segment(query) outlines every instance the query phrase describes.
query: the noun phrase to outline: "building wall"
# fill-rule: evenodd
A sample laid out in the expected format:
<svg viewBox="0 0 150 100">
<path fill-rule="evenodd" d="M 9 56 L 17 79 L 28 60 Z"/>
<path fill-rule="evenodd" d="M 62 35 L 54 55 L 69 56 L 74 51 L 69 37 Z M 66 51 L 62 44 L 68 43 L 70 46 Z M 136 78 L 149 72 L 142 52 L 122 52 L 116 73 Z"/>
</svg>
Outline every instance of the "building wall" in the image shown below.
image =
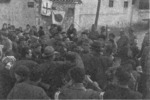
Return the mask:
<svg viewBox="0 0 150 100">
<path fill-rule="evenodd" d="M 0 3 L 0 28 L 1 28 L 3 23 L 7 23 L 13 25 L 17 26 L 15 27 L 20 27 L 20 26 L 24 28 L 27 24 L 34 25 L 36 25 L 36 19 L 35 21 L 36 16 L 36 12 L 35 7 L 33 8 L 28 8 L 28 1 L 35 1 L 33 0 L 12 0 L 8 3 Z"/>
<path fill-rule="evenodd" d="M 101 0 L 100 14 L 98 24 L 100 26 L 105 25 L 103 26 L 108 25 L 112 27 L 117 27 L 121 28 L 129 26 L 131 20 L 132 18 L 132 23 L 139 23 L 137 22 L 141 20 L 141 18 L 139 18 L 139 10 L 137 9 L 137 4 L 135 4 L 136 6 L 132 6 L 132 0 L 128 0 L 128 8 L 124 8 L 124 1 L 127 1 L 125 0 L 114 0 L 114 7 L 109 7 L 109 0 Z M 80 5 L 77 5 L 76 8 L 76 13 L 75 20 L 76 28 L 79 30 L 87 29 L 91 27 L 92 24 L 94 24 L 96 15 L 97 6 L 98 0 L 81 0 L 84 2 Z M 131 16 L 132 8 L 133 7 L 133 16 Z M 80 10 L 77 10 L 78 9 Z"/>
<path fill-rule="evenodd" d="M 44 28 L 48 28 L 48 25 L 49 27 L 51 23 L 51 19 L 52 18 L 48 17 L 41 16 L 40 11 L 40 1 L 42 0 L 12 0 L 8 3 L 0 3 L 0 28 L 1 28 L 3 23 L 6 23 L 14 25 L 17 27 L 21 27 L 20 26 L 24 28 L 27 24 L 40 26 L 41 25 L 45 25 L 46 27 Z M 109 4 L 109 0 L 101 0 L 101 4 L 99 20 L 98 24 L 101 26 L 102 25 L 107 25 L 115 27 L 124 27 L 128 26 L 131 18 L 131 1 L 133 0 L 128 0 L 129 2 L 129 7 L 125 9 L 124 6 L 123 0 L 114 0 L 114 6 L 113 8 L 109 8 L 108 6 Z M 83 3 L 79 5 L 80 4 L 76 4 L 75 7 L 74 23 L 77 29 L 80 30 L 85 29 L 91 27 L 91 26 L 95 21 L 96 12 L 97 8 L 97 4 L 98 0 L 82 0 Z M 145 12 L 146 11 L 140 11 L 139 13 L 138 9 L 134 9 L 133 22 L 136 23 L 144 19 L 143 17 L 149 18 L 149 10 Z M 66 11 L 67 14 L 68 8 L 74 8 L 74 5 L 70 4 L 54 4 L 53 6 L 57 8 L 55 9 L 61 9 Z M 68 23 L 70 24 L 63 24 L 66 30 L 67 29 L 73 21 L 72 21 L 71 17 L 69 18 L 65 18 L 65 19 L 64 23 Z M 28 2 L 30 1 L 37 1 L 39 2 L 35 2 L 35 4 L 34 8 L 28 8 Z"/>
</svg>

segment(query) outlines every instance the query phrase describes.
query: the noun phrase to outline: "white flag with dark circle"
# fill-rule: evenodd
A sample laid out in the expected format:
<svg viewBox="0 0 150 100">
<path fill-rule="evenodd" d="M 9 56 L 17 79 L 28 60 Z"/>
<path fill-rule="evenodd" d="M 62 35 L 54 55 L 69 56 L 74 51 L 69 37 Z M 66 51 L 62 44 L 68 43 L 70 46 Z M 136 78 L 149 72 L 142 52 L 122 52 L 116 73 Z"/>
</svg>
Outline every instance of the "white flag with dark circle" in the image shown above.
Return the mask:
<svg viewBox="0 0 150 100">
<path fill-rule="evenodd" d="M 65 11 L 53 10 L 52 13 L 52 20 L 53 24 L 61 25 L 63 22 L 65 15 Z"/>
</svg>

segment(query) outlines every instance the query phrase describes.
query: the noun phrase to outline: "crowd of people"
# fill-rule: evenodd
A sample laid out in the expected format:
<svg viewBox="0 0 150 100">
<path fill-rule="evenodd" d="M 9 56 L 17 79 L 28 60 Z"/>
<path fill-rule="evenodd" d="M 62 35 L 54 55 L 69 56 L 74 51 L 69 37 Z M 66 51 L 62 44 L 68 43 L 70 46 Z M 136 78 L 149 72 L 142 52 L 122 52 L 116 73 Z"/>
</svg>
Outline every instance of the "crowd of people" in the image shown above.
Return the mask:
<svg viewBox="0 0 150 100">
<path fill-rule="evenodd" d="M 58 25 L 52 24 L 50 30 L 49 28 L 49 33 L 45 33 L 45 32 L 42 26 L 38 28 L 34 26 L 27 25 L 25 30 L 21 28 L 17 28 L 13 25 L 7 24 L 5 23 L 0 31 L 0 99 L 57 99 L 55 100 L 64 99 L 143 99 L 150 98 L 150 91 L 149 87 L 150 81 L 149 82 L 150 76 L 150 66 L 149 68 L 150 60 L 150 45 L 149 32 L 146 33 L 141 48 L 137 47 L 137 38 L 134 30 L 130 28 L 128 31 L 120 30 L 119 39 L 116 39 L 116 34 L 109 31 L 106 27 L 102 26 L 99 33 L 94 25 L 92 25 L 92 29 L 84 31 L 79 35 L 73 23 L 67 31 L 63 31 L 62 27 Z"/>
</svg>

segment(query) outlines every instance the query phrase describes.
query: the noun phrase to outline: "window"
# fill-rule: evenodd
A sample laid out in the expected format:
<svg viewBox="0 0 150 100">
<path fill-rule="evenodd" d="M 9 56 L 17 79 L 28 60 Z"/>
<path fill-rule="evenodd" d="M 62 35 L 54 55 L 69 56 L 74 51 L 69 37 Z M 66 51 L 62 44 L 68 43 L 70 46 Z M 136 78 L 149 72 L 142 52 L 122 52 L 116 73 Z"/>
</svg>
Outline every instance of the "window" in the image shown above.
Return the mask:
<svg viewBox="0 0 150 100">
<path fill-rule="evenodd" d="M 8 3 L 12 0 L 0 0 L 0 3 Z"/>
<path fill-rule="evenodd" d="M 124 8 L 128 8 L 128 1 L 124 1 Z"/>
<path fill-rule="evenodd" d="M 140 0 L 139 7 L 139 9 L 144 10 L 148 10 L 150 8 L 149 5 L 149 0 Z"/>
<path fill-rule="evenodd" d="M 68 8 L 68 11 L 69 15 L 74 15 L 74 13 L 75 9 L 73 8 Z"/>
<path fill-rule="evenodd" d="M 52 7 L 52 10 L 57 10 L 56 7 Z"/>
<path fill-rule="evenodd" d="M 34 2 L 28 2 L 28 8 L 34 8 Z"/>
<path fill-rule="evenodd" d="M 114 0 L 109 0 L 109 7 L 113 7 L 114 5 Z"/>
</svg>

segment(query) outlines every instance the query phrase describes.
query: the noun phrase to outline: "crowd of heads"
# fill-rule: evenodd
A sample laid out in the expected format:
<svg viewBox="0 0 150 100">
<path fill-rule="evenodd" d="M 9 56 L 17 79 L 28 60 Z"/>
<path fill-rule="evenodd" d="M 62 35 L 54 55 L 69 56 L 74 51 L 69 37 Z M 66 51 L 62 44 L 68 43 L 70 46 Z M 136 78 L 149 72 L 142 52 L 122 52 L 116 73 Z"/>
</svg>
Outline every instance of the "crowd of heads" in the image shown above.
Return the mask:
<svg viewBox="0 0 150 100">
<path fill-rule="evenodd" d="M 109 83 L 113 83 L 116 78 L 119 85 L 128 85 L 133 77 L 131 77 L 131 72 L 135 71 L 140 74 L 143 73 L 140 62 L 139 57 L 140 59 L 142 51 L 137 45 L 137 39 L 132 29 L 130 29 L 126 32 L 122 30 L 120 32 L 120 36 L 116 36 L 116 33 L 108 32 L 108 28 L 104 26 L 100 27 L 100 32 L 97 31 L 95 25 L 92 25 L 92 29 L 83 31 L 79 34 L 73 24 L 69 28 L 65 33 L 61 26 L 53 24 L 51 26 L 48 33 L 45 32 L 42 26 L 39 27 L 39 29 L 35 26 L 26 25 L 26 30 L 21 27 L 17 28 L 13 25 L 8 24 L 4 24 L 0 32 L 1 56 L 1 60 L 5 67 L 10 70 L 11 66 L 14 71 L 14 76 L 18 82 L 26 80 L 31 80 L 38 83 L 43 80 L 50 76 L 45 77 L 44 75 L 52 75 L 59 76 L 64 83 L 57 87 L 54 80 L 54 85 L 56 85 L 55 89 L 51 88 L 52 92 L 56 92 L 60 87 L 64 85 L 66 81 L 70 80 L 75 83 L 84 83 L 86 74 L 89 74 L 85 65 L 83 70 L 80 66 L 74 67 L 76 66 L 74 62 L 76 58 L 73 53 L 80 55 L 84 63 L 82 56 L 87 55 L 91 55 L 96 57 L 99 56 L 101 57 L 102 61 L 107 57 L 110 62 L 111 64 L 105 68 L 104 76 L 107 76 L 106 81 L 107 79 L 106 85 L 109 85 Z M 39 67 L 39 66 L 45 63 L 51 62 L 52 61 L 56 61 L 69 62 L 69 64 L 57 69 L 60 71 L 51 72 L 47 72 L 52 74 L 47 74 L 45 70 L 42 74 L 43 69 Z M 31 62 L 37 62 L 32 67 L 32 64 L 27 64 Z M 44 86 L 44 88 L 49 88 L 49 86 L 41 85 L 41 87 Z M 51 98 L 53 98 L 54 93 L 50 94 Z M 99 87 L 105 90 L 107 86 L 103 87 Z M 133 89 L 137 92 L 137 87 Z M 18 65 L 15 63 L 21 61 Z M 116 37 L 120 37 L 117 41 Z M 105 62 L 104 66 L 109 62 Z M 24 64 L 22 60 L 25 60 Z M 13 69 L 13 66 L 17 67 Z M 68 67 L 66 66 L 74 66 L 72 67 Z M 95 59 L 90 59 L 93 60 Z M 56 77 L 51 77 L 54 78 Z"/>
</svg>

